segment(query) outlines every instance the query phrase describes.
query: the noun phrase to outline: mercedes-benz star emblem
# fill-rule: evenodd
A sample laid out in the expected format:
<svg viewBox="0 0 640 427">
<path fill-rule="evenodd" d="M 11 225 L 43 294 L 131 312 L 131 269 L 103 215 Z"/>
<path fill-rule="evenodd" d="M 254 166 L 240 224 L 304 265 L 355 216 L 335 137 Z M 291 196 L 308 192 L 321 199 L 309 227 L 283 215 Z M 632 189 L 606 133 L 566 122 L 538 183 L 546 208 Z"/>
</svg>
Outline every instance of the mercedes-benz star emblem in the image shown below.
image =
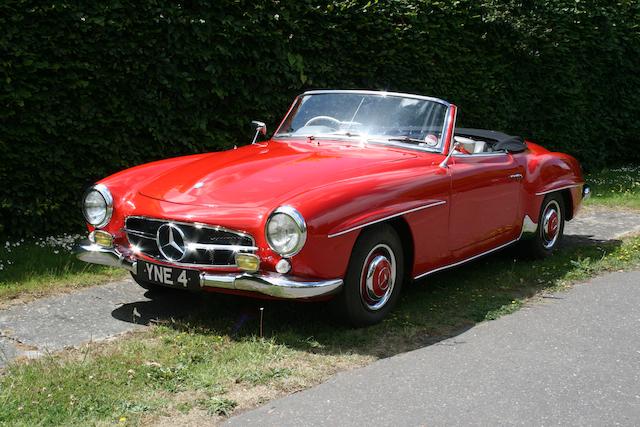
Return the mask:
<svg viewBox="0 0 640 427">
<path fill-rule="evenodd" d="M 160 226 L 157 231 L 157 244 L 160 252 L 168 261 L 180 261 L 186 253 L 185 236 L 181 229 L 177 226 L 171 223 L 167 223 Z"/>
</svg>

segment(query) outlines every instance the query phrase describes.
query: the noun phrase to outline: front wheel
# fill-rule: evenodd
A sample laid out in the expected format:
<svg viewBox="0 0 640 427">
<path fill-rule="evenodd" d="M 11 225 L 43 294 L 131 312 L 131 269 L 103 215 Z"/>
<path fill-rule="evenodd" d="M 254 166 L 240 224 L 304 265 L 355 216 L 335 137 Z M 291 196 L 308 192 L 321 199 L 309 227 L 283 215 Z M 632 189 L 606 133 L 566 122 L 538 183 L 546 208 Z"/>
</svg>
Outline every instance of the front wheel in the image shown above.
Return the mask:
<svg viewBox="0 0 640 427">
<path fill-rule="evenodd" d="M 371 325 L 381 322 L 396 303 L 401 289 L 404 276 L 404 256 L 401 242 L 395 230 L 390 225 L 381 225 L 363 232 L 356 241 L 348 267 L 342 292 L 337 296 L 333 303 L 338 315 L 351 325 L 357 327 L 362 327 Z"/>
<path fill-rule="evenodd" d="M 553 193 L 546 196 L 543 201 L 540 213 L 537 230 L 533 238 L 524 242 L 525 249 L 527 254 L 535 258 L 545 258 L 552 254 L 559 244 L 563 236 L 565 220 L 565 212 L 564 201 L 561 195 L 557 193 Z"/>
</svg>

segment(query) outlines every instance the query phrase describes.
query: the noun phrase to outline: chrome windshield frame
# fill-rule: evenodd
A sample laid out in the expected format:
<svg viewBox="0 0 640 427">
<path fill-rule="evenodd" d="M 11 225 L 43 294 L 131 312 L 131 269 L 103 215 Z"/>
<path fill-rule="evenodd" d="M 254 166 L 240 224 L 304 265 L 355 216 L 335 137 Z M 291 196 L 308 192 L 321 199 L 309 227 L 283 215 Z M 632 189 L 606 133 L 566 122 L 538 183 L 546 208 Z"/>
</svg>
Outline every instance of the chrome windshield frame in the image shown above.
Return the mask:
<svg viewBox="0 0 640 427">
<path fill-rule="evenodd" d="M 439 103 L 448 107 L 452 106 L 449 102 L 439 98 L 408 93 L 394 92 L 383 91 L 367 90 L 312 90 L 302 93 L 299 97 L 307 95 L 324 94 L 335 94 L 339 93 L 384 96 L 389 96 L 409 98 L 430 101 Z"/>
<path fill-rule="evenodd" d="M 447 145 L 445 140 L 450 122 L 451 111 L 453 104 L 439 98 L 407 93 L 369 90 L 311 90 L 303 93 L 297 96 L 289 108 L 286 114 L 273 134 L 272 139 L 281 139 L 296 138 L 300 139 L 313 137 L 315 139 L 342 139 L 352 141 L 372 142 L 400 148 L 404 148 L 432 153 L 443 153 Z M 342 94 L 357 94 L 379 96 L 387 96 L 400 97 L 435 102 L 447 107 L 446 116 L 444 121 L 440 140 L 435 147 L 421 147 L 415 144 L 398 141 L 390 141 L 383 136 L 340 135 L 324 134 L 307 135 L 301 134 L 291 134 L 285 133 L 277 135 L 289 115 L 300 98 L 309 95 L 336 94 Z"/>
</svg>

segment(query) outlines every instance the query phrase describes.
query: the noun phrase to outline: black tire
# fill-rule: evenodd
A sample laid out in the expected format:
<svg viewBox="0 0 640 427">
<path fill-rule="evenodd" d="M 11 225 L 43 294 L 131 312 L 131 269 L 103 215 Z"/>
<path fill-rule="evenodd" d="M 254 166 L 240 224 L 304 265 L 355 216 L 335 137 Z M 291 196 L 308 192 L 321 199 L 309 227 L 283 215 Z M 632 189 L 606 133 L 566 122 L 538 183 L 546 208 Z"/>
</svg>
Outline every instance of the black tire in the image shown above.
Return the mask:
<svg viewBox="0 0 640 427">
<path fill-rule="evenodd" d="M 565 221 L 565 209 L 563 197 L 558 193 L 551 193 L 546 196 L 542 203 L 538 223 L 538 227 L 533 237 L 523 242 L 523 247 L 526 255 L 533 258 L 540 259 L 550 256 L 557 248 L 563 237 Z M 553 220 L 550 221 L 549 215 L 553 216 L 553 211 L 555 211 L 558 217 L 555 232 L 550 234 L 549 225 Z"/>
<path fill-rule="evenodd" d="M 130 273 L 134 281 L 142 288 L 147 290 L 152 293 L 156 293 L 158 294 L 163 293 L 180 292 L 180 290 L 173 288 L 160 285 L 143 280 L 137 277 L 134 273 Z"/>
<path fill-rule="evenodd" d="M 335 313 L 348 324 L 354 327 L 364 327 L 381 322 L 393 308 L 396 303 L 401 290 L 404 274 L 404 257 L 402 245 L 399 237 L 395 230 L 390 225 L 381 225 L 365 230 L 358 238 L 354 246 L 347 270 L 342 291 L 332 302 Z"/>
</svg>

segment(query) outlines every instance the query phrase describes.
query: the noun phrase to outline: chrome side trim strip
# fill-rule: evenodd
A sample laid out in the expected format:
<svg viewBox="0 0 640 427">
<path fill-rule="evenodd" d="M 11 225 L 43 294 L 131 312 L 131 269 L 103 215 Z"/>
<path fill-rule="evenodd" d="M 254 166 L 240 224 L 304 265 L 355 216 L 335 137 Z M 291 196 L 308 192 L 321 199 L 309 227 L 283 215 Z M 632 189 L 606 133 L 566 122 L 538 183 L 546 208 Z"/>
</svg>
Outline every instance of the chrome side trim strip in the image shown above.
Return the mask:
<svg viewBox="0 0 640 427">
<path fill-rule="evenodd" d="M 524 216 L 521 232 L 518 238 L 515 239 L 499 246 L 471 257 L 454 263 L 425 272 L 414 277 L 414 281 L 431 274 L 460 265 L 504 248 L 519 241 L 522 237 L 536 232 L 538 225 L 527 215 Z"/>
<path fill-rule="evenodd" d="M 550 193 L 566 189 L 577 187 L 585 184 L 583 183 L 577 183 L 579 184 L 574 184 L 561 187 L 541 192 L 536 193 L 536 196 L 544 195 Z"/>
<path fill-rule="evenodd" d="M 328 235 L 328 238 L 331 238 L 345 234 L 362 228 L 378 223 L 400 216 L 417 211 L 444 204 L 448 203 L 444 200 L 440 200 L 435 202 L 422 206 L 408 210 L 398 213 L 387 216 L 377 220 L 373 221 L 360 225 L 335 233 Z"/>
<path fill-rule="evenodd" d="M 468 262 L 483 256 L 506 247 L 520 240 L 520 236 L 519 238 L 513 240 L 499 246 L 490 250 L 486 251 L 471 257 L 448 265 L 434 269 L 418 275 L 414 277 L 414 280 L 417 280 L 426 276 L 437 272 L 443 270 L 451 268 Z"/>
</svg>

